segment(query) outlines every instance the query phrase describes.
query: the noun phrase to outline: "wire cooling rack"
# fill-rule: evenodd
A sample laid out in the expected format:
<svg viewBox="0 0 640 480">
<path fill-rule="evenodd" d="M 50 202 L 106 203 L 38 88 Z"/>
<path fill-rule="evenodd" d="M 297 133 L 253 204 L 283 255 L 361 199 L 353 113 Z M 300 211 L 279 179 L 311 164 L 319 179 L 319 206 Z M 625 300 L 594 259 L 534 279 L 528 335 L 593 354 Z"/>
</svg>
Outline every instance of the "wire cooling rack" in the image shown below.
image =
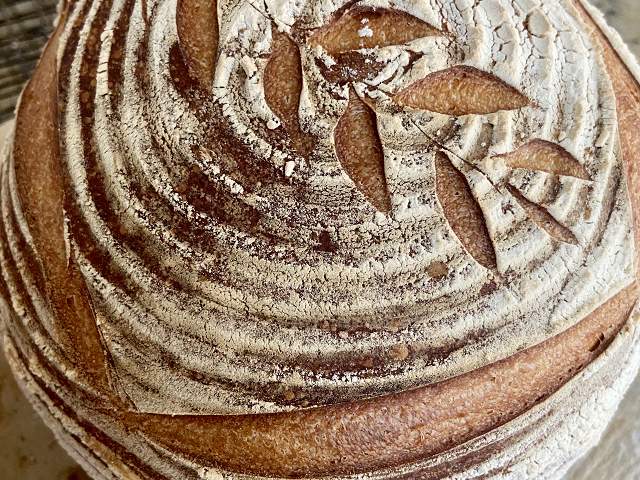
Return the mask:
<svg viewBox="0 0 640 480">
<path fill-rule="evenodd" d="M 15 102 L 29 76 L 52 29 L 56 15 L 58 0 L 0 0 L 0 123 L 13 115 Z"/>
</svg>

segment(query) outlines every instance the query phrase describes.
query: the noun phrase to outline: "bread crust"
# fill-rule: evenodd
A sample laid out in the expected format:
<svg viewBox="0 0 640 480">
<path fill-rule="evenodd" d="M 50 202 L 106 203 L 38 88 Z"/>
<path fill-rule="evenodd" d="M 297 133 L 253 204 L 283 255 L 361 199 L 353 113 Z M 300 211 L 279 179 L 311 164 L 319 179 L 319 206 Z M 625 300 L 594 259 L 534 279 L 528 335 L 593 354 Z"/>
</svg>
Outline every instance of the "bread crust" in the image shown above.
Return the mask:
<svg viewBox="0 0 640 480">
<path fill-rule="evenodd" d="M 425 470 L 402 474 L 402 467 L 435 456 L 487 433 L 519 417 L 555 393 L 605 351 L 632 324 L 627 324 L 639 296 L 635 283 L 622 290 L 566 331 L 499 361 L 437 383 L 397 393 L 359 401 L 286 412 L 252 415 L 176 415 L 139 412 L 118 382 L 112 360 L 96 325 L 95 307 L 82 273 L 66 245 L 62 209 L 71 223 L 80 223 L 83 212 L 64 195 L 72 188 L 64 174 L 59 148 L 65 141 L 58 121 L 57 63 L 71 62 L 72 47 L 56 59 L 58 38 L 72 21 L 79 30 L 82 15 L 89 13 L 89 1 L 77 10 L 68 7 L 21 101 L 18 113 L 11 161 L 4 163 L 2 193 L 4 205 L 16 202 L 28 228 L 29 238 L 19 237 L 21 219 L 5 217 L 1 236 L 4 279 L 0 285 L 4 299 L 28 299 L 27 324 L 15 312 L 7 311 L 10 359 L 32 391 L 31 399 L 59 420 L 66 415 L 84 434 L 72 440 L 97 477 L 115 475 L 145 478 L 168 478 L 148 465 L 161 459 L 185 469 L 184 478 L 193 478 L 193 471 L 177 465 L 174 456 L 183 457 L 205 470 L 214 468 L 237 475 L 291 478 L 339 477 L 388 470 L 387 478 L 432 478 Z M 634 161 L 640 154 L 640 144 L 633 132 L 640 115 L 640 90 L 638 83 L 582 7 L 578 8 L 599 45 L 615 91 L 621 144 L 636 225 L 640 223 L 640 177 Z M 155 458 L 141 459 L 130 453 L 131 446 L 113 440 L 124 431 L 139 437 L 156 449 Z M 493 454 L 490 448 L 444 468 L 461 470 Z M 32 300 L 35 292 L 47 300 L 51 325 L 40 321 L 42 306 Z M 88 71 L 100 62 L 98 47 L 83 58 Z M 83 119 L 95 114 L 90 100 L 80 106 Z M 95 32 L 83 41 L 97 44 L 101 26 L 94 24 Z M 112 422 L 112 433 L 94 425 L 94 415 L 103 424 Z M 92 242 L 78 230 L 75 242 Z M 93 263 L 109 262 L 94 251 Z M 73 382 L 65 376 L 67 368 L 73 371 Z M 54 351 L 42 354 L 45 344 Z M 65 426 L 57 434 L 66 436 Z M 113 282 L 120 282 L 114 270 Z M 85 455 L 93 449 L 95 457 Z M 636 226 L 636 242 L 640 239 Z"/>
</svg>

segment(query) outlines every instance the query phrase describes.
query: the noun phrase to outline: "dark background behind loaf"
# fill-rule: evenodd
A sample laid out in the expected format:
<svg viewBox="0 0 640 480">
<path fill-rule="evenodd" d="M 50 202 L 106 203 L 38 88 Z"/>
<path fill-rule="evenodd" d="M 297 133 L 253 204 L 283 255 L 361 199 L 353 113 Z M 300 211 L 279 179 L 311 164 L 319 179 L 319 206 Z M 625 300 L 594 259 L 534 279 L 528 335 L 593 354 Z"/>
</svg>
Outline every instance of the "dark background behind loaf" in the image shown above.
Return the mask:
<svg viewBox="0 0 640 480">
<path fill-rule="evenodd" d="M 56 16 L 57 6 L 57 0 L 0 0 L 0 123 L 13 115 L 14 103 L 37 60 L 40 54 L 41 49 L 49 34 Z"/>
</svg>

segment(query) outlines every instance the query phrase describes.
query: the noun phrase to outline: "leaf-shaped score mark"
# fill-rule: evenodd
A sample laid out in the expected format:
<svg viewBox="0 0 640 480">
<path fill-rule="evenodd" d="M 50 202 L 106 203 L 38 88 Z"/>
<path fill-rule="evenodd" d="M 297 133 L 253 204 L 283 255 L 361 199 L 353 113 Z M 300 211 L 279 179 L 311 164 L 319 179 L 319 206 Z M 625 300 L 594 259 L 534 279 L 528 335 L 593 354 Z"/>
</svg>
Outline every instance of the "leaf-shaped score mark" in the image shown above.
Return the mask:
<svg viewBox="0 0 640 480">
<path fill-rule="evenodd" d="M 217 4 L 216 0 L 178 0 L 176 14 L 176 21 L 180 47 L 191 76 L 196 80 L 205 91 L 209 91 L 212 87 L 218 47 L 218 31 Z"/>
<path fill-rule="evenodd" d="M 384 166 L 384 155 L 377 128 L 377 122 L 375 113 L 357 94 L 354 89 L 350 87 L 348 105 L 335 130 L 335 146 L 337 156 L 341 164 L 358 189 L 362 192 L 375 208 L 384 213 L 391 211 L 391 203 L 387 187 Z"/>
<path fill-rule="evenodd" d="M 299 118 L 299 110 L 300 100 L 303 84 L 301 57 L 299 49 L 289 36 L 272 27 L 272 51 L 264 73 L 264 91 L 267 104 L 280 120 L 291 141 L 293 148 L 301 155 L 306 157 L 312 149 L 312 142 L 310 136 L 304 133 L 301 128 Z"/>
<path fill-rule="evenodd" d="M 448 69 L 432 73 L 395 94 L 394 99 L 399 105 L 424 110 L 455 116 L 474 114 L 489 114 L 504 110 L 513 110 L 522 108 L 530 104 L 529 99 L 515 88 L 493 75 L 469 66 L 455 66 Z"/>
<path fill-rule="evenodd" d="M 436 187 L 436 192 L 446 218 L 451 228 L 464 247 L 478 263 L 491 270 L 497 270 L 496 256 L 492 241 L 489 235 L 483 213 L 475 199 L 465 177 L 458 171 L 444 153 L 438 152 L 435 157 Z"/>
<path fill-rule="evenodd" d="M 405 44 L 416 39 L 429 36 L 442 36 L 443 32 L 421 20 L 405 12 L 383 8 L 377 8 L 357 6 L 348 9 L 327 25 L 315 31 L 309 39 L 310 44 L 314 46 L 320 45 L 332 56 L 354 50 Z"/>
<path fill-rule="evenodd" d="M 556 220 L 547 210 L 525 198 L 524 195 L 511 185 L 507 185 L 507 189 L 520 205 L 525 210 L 532 221 L 545 231 L 553 238 L 559 241 L 577 246 L 578 241 L 571 231 Z"/>
<path fill-rule="evenodd" d="M 508 167 L 513 168 L 517 168 L 541 171 L 558 175 L 577 177 L 584 180 L 590 180 L 590 176 L 585 167 L 580 163 L 567 151 L 559 145 L 543 140 L 535 139 L 513 151 L 509 153 L 495 157 L 503 160 Z"/>
</svg>

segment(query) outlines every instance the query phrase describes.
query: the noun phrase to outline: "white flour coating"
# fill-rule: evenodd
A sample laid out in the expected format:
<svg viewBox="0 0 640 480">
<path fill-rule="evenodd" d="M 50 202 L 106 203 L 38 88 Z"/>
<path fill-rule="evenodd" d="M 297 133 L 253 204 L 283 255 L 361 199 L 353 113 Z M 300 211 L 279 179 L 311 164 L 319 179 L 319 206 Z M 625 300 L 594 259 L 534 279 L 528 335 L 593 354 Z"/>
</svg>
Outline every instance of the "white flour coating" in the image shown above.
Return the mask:
<svg viewBox="0 0 640 480">
<path fill-rule="evenodd" d="M 450 33 L 447 37 L 428 37 L 374 51 L 376 59 L 386 64 L 377 77 L 353 86 L 375 102 L 392 206 L 389 216 L 375 211 L 346 174 L 334 153 L 333 130 L 345 107 L 348 88 L 325 81 L 318 66 L 328 57 L 309 45 L 300 46 L 305 79 L 300 111 L 301 124 L 317 137 L 313 154 L 306 160 L 278 147 L 266 134 L 281 124 L 266 103 L 262 76 L 271 44 L 272 22 L 283 31 L 321 27 L 342 3 L 271 0 L 263 11 L 245 2 L 219 2 L 220 50 L 212 96 L 233 136 L 246 146 L 246 158 L 265 178 L 244 178 L 228 167 L 232 154 L 206 145 L 210 130 L 171 82 L 168 68 L 171 49 L 177 42 L 174 0 L 147 1 L 148 23 L 138 2 L 129 16 L 125 0 L 115 0 L 109 12 L 96 71 L 95 124 L 92 129 L 96 166 L 103 176 L 108 203 L 121 228 L 134 230 L 145 244 L 145 254 L 125 244 L 95 201 L 96 182 L 90 184 L 81 129 L 81 57 L 99 2 L 90 8 L 64 88 L 63 154 L 74 189 L 67 193 L 79 206 L 94 243 L 127 278 L 127 290 L 109 279 L 104 264 L 92 264 L 70 228 L 69 244 L 90 289 L 100 331 L 113 362 L 120 386 L 140 411 L 167 413 L 227 413 L 272 412 L 370 397 L 439 381 L 487 365 L 566 330 L 632 282 L 634 256 L 628 195 L 617 140 L 617 122 L 612 87 L 588 35 L 567 1 L 395 2 L 394 6 Z M 433 72 L 464 64 L 492 73 L 524 93 L 535 105 L 518 110 L 460 117 L 406 110 L 394 114 L 389 95 Z M 428 138 L 436 137 L 454 165 L 464 172 L 484 215 L 496 251 L 497 271 L 484 268 L 465 251 L 446 221 L 436 195 L 433 159 L 437 149 Z M 520 170 L 510 173 L 497 155 L 510 152 L 534 138 L 560 144 L 588 170 L 591 180 Z M 578 245 L 557 242 L 533 223 L 505 188 L 494 188 L 506 180 L 531 201 L 540 203 L 577 238 Z M 189 202 L 180 186 L 195 165 L 217 193 L 233 200 L 212 216 Z M 113 105 L 108 66 L 116 42 L 115 28 L 124 19 L 128 25 L 119 103 Z M 140 84 L 135 73 L 141 45 L 147 45 L 146 84 Z M 433 262 L 446 262 L 449 274 L 438 280 L 427 273 Z M 236 212 L 256 212 L 259 227 L 244 225 Z M 199 228 L 199 232 L 174 232 L 177 217 Z M 304 402 L 293 404 L 282 396 L 289 391 L 304 392 Z M 333 252 L 318 250 L 317 239 L 323 234 L 331 240 Z M 144 184 L 155 194 L 152 201 L 136 192 L 134 184 Z M 71 33 L 67 28 L 60 39 L 59 58 Z M 393 358 L 398 344 L 409 353 L 405 358 Z M 409 68 L 409 51 L 420 55 Z M 390 7 L 383 0 L 364 5 Z M 466 168 L 468 158 L 474 158 L 476 169 Z M 373 356 L 375 367 L 361 367 Z"/>
</svg>

